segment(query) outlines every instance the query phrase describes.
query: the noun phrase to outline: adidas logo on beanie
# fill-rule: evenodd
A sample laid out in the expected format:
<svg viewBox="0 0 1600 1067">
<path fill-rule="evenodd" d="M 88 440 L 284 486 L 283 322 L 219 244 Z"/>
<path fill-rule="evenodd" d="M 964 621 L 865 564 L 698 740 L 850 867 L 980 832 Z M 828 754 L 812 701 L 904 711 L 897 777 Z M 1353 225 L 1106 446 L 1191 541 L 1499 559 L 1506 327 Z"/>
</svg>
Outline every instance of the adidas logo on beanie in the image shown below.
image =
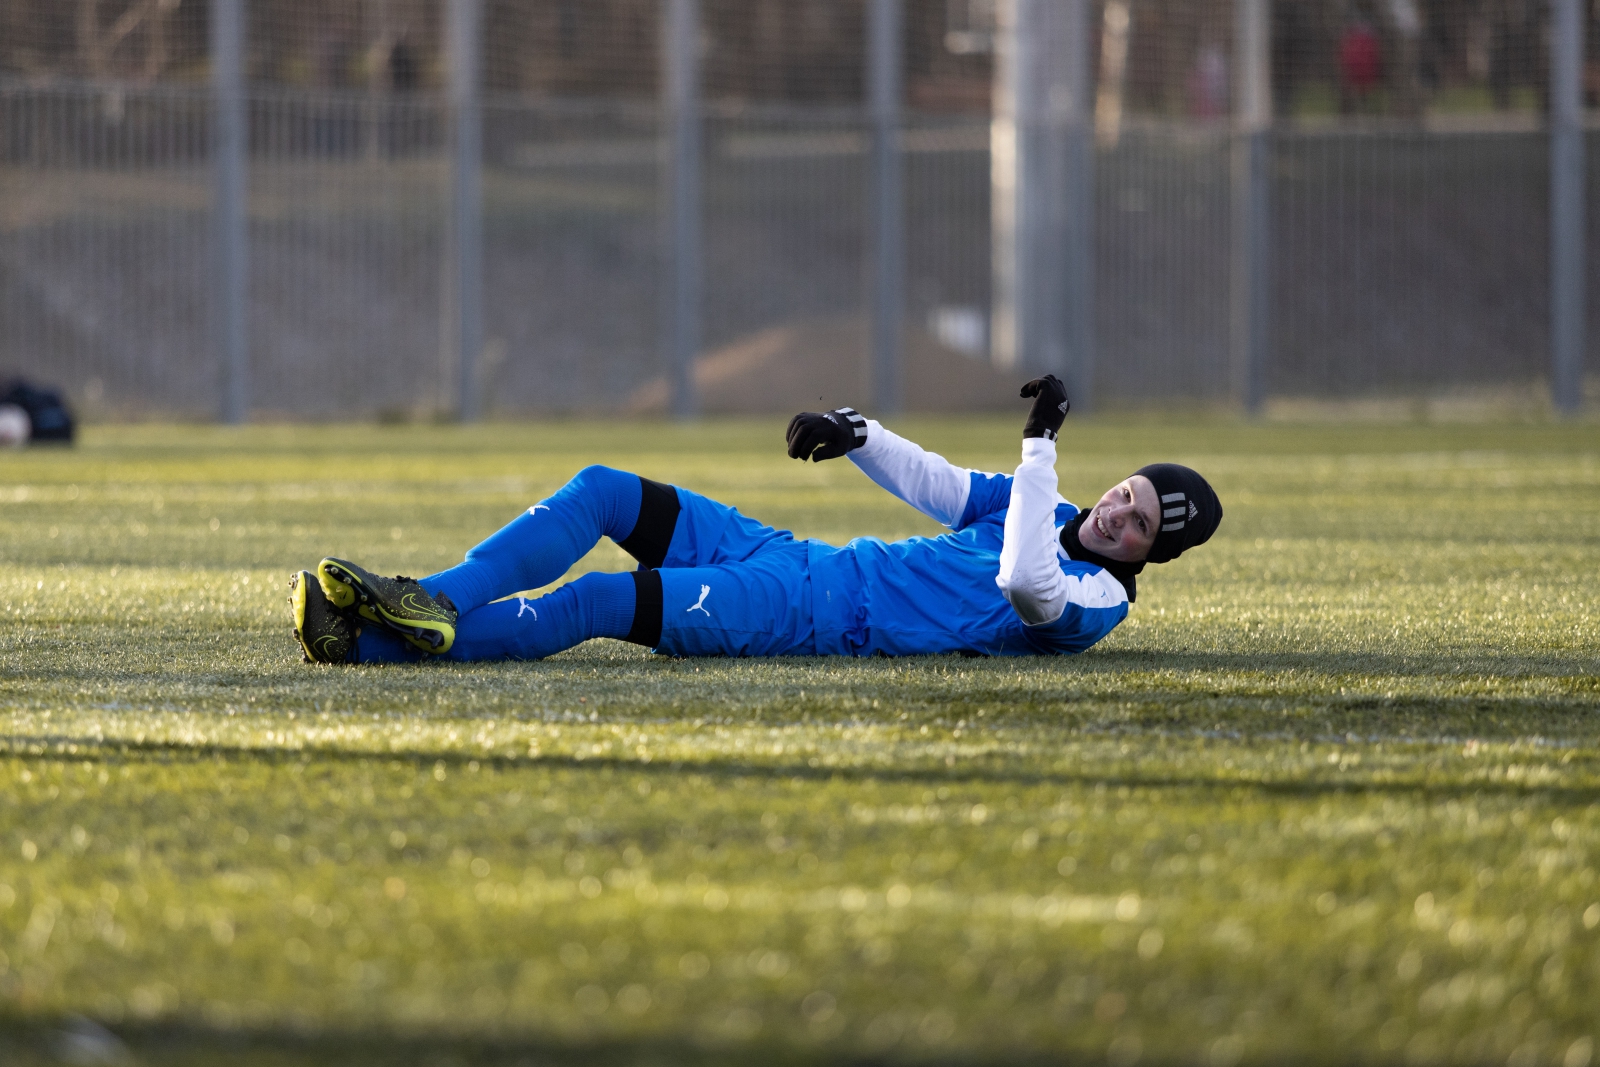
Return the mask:
<svg viewBox="0 0 1600 1067">
<path fill-rule="evenodd" d="M 1149 563 L 1169 562 L 1186 550 L 1207 541 L 1222 520 L 1223 509 L 1212 487 L 1199 473 L 1186 466 L 1170 463 L 1157 463 L 1140 468 L 1135 474 L 1149 478 L 1161 502 L 1161 525 L 1147 557 Z"/>
</svg>

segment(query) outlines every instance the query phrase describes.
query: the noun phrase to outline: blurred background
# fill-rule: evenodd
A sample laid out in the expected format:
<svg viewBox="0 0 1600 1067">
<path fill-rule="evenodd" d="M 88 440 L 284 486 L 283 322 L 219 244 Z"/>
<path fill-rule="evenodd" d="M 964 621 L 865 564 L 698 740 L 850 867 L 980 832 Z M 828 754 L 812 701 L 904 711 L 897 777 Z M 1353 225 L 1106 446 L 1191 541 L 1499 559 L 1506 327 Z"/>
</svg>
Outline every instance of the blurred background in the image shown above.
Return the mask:
<svg viewBox="0 0 1600 1067">
<path fill-rule="evenodd" d="M 924 411 L 980 410 L 1009 402 L 1021 370 L 1057 370 L 1082 406 L 1224 405 L 1505 394 L 1575 411 L 1584 397 L 1584 340 L 1600 330 L 1600 0 L 0 0 L 0 371 L 57 383 L 90 418 L 435 418 L 602 412 L 785 412 L 817 402 Z"/>
</svg>

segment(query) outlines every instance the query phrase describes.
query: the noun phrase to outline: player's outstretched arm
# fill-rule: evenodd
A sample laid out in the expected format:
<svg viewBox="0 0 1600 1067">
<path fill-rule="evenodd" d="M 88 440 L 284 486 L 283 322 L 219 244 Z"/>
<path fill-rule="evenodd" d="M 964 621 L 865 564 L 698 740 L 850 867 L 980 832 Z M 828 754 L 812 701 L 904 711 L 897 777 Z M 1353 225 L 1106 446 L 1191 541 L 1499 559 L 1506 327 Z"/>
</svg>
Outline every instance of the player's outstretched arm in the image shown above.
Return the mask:
<svg viewBox="0 0 1600 1067">
<path fill-rule="evenodd" d="M 939 523 L 953 527 L 964 513 L 970 489 L 972 471 L 957 466 L 884 428 L 879 422 L 864 418 L 848 407 L 827 413 L 800 413 L 791 421 L 788 432 L 788 454 L 793 458 L 819 461 L 847 455 L 853 463 L 881 487 Z"/>
<path fill-rule="evenodd" d="M 1024 384 L 1019 395 L 1035 400 L 1023 429 L 1022 460 L 1014 473 L 996 584 L 1023 622 L 1031 627 L 1054 622 L 1064 614 L 1069 598 L 1067 580 L 1056 560 L 1057 536 L 1054 518 L 1059 496 L 1055 467 L 1057 435 L 1070 405 L 1064 385 L 1051 374 Z"/>
</svg>

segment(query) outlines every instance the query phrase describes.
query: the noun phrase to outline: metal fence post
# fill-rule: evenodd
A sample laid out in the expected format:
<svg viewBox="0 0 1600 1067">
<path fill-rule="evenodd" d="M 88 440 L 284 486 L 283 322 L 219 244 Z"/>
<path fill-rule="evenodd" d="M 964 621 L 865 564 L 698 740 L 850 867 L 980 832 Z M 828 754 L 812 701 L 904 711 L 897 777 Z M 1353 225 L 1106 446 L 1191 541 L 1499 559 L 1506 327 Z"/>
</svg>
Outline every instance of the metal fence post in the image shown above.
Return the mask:
<svg viewBox="0 0 1600 1067">
<path fill-rule="evenodd" d="M 447 311 L 454 319 L 447 325 L 457 360 L 460 420 L 467 422 L 479 419 L 484 399 L 478 373 L 483 345 L 483 237 L 481 75 L 481 0 L 450 0 L 448 11 L 449 82 L 448 96 L 453 152 L 450 174 L 449 285 Z"/>
<path fill-rule="evenodd" d="M 1027 141 L 1030 59 L 1030 16 L 1034 0 L 1000 0 L 996 5 L 994 77 L 991 129 L 991 229 L 992 289 L 990 323 L 991 359 L 998 367 L 1013 368 L 1023 365 L 1028 354 L 1027 317 L 1029 272 L 1026 253 L 1026 237 L 1036 224 L 1030 213 Z"/>
<path fill-rule="evenodd" d="M 1231 332 L 1233 387 L 1238 403 L 1247 414 L 1258 414 L 1263 403 L 1270 336 L 1270 217 L 1271 139 L 1270 33 L 1268 0 L 1236 0 L 1235 54 L 1238 71 L 1232 168 L 1232 213 Z"/>
<path fill-rule="evenodd" d="M 672 414 L 681 420 L 695 416 L 698 407 L 693 372 L 701 341 L 702 229 L 699 1 L 695 0 L 664 0 L 662 36 L 662 130 L 664 166 L 662 346 L 670 377 Z"/>
<path fill-rule="evenodd" d="M 869 17 L 868 75 L 873 145 L 870 201 L 872 208 L 874 248 L 871 326 L 872 398 L 875 409 L 888 415 L 903 408 L 902 352 L 904 303 L 905 229 L 900 133 L 902 80 L 902 0 L 870 0 Z"/>
<path fill-rule="evenodd" d="M 992 359 L 1001 367 L 1058 372 L 1067 375 L 1075 406 L 1087 407 L 1092 374 L 1093 322 L 1092 313 L 1093 197 L 1088 0 L 1002 0 L 998 10 L 996 72 L 991 148 L 993 272 Z"/>
<path fill-rule="evenodd" d="M 1580 0 L 1554 0 L 1550 27 L 1551 71 L 1551 284 L 1552 402 L 1559 413 L 1576 414 L 1581 406 L 1585 355 L 1585 135 L 1583 123 L 1582 86 L 1584 51 L 1582 6 Z"/>
<path fill-rule="evenodd" d="M 1051 92 L 1053 123 L 1061 129 L 1064 170 L 1060 252 L 1044 247 L 1043 255 L 1060 257 L 1064 271 L 1060 310 L 1051 317 L 1060 323 L 1063 354 L 1061 364 L 1075 411 L 1085 413 L 1093 408 L 1096 351 L 1095 294 L 1095 238 L 1096 224 L 1094 114 L 1091 42 L 1091 3 L 1087 0 L 1065 0 L 1062 92 Z M 1047 316 L 1051 301 L 1045 300 Z"/>
<path fill-rule="evenodd" d="M 210 29 L 213 105 L 212 179 L 213 183 L 213 221 L 216 263 L 214 283 L 217 340 L 222 363 L 222 418 L 231 425 L 245 422 L 249 414 L 248 265 L 246 202 L 246 112 L 243 86 L 244 0 L 214 0 Z"/>
</svg>

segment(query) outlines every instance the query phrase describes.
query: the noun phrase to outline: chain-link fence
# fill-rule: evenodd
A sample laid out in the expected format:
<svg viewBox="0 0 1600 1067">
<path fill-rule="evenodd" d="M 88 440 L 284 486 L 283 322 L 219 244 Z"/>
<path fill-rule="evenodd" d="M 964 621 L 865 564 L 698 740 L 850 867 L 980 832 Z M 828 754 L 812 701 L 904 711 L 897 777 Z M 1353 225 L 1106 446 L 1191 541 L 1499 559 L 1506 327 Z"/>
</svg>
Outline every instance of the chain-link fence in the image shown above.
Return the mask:
<svg viewBox="0 0 1600 1067">
<path fill-rule="evenodd" d="M 375 0 L 0 0 L 0 370 L 57 383 L 97 417 L 226 414 L 231 388 L 250 417 L 412 417 L 451 412 L 778 410 L 817 399 L 870 403 L 888 368 L 909 408 L 955 411 L 998 403 L 1022 368 L 1060 369 L 1099 404 L 1435 394 L 1473 388 L 1574 390 L 1585 339 L 1600 331 L 1600 0 Z M 218 38 L 229 8 L 241 15 L 237 148 L 230 149 Z M 692 55 L 667 30 L 674 9 L 693 16 Z M 476 15 L 475 49 L 452 39 L 463 5 Z M 225 161 L 237 152 L 243 200 L 229 209 Z M 688 114 L 664 89 L 688 72 Z"/>
</svg>

